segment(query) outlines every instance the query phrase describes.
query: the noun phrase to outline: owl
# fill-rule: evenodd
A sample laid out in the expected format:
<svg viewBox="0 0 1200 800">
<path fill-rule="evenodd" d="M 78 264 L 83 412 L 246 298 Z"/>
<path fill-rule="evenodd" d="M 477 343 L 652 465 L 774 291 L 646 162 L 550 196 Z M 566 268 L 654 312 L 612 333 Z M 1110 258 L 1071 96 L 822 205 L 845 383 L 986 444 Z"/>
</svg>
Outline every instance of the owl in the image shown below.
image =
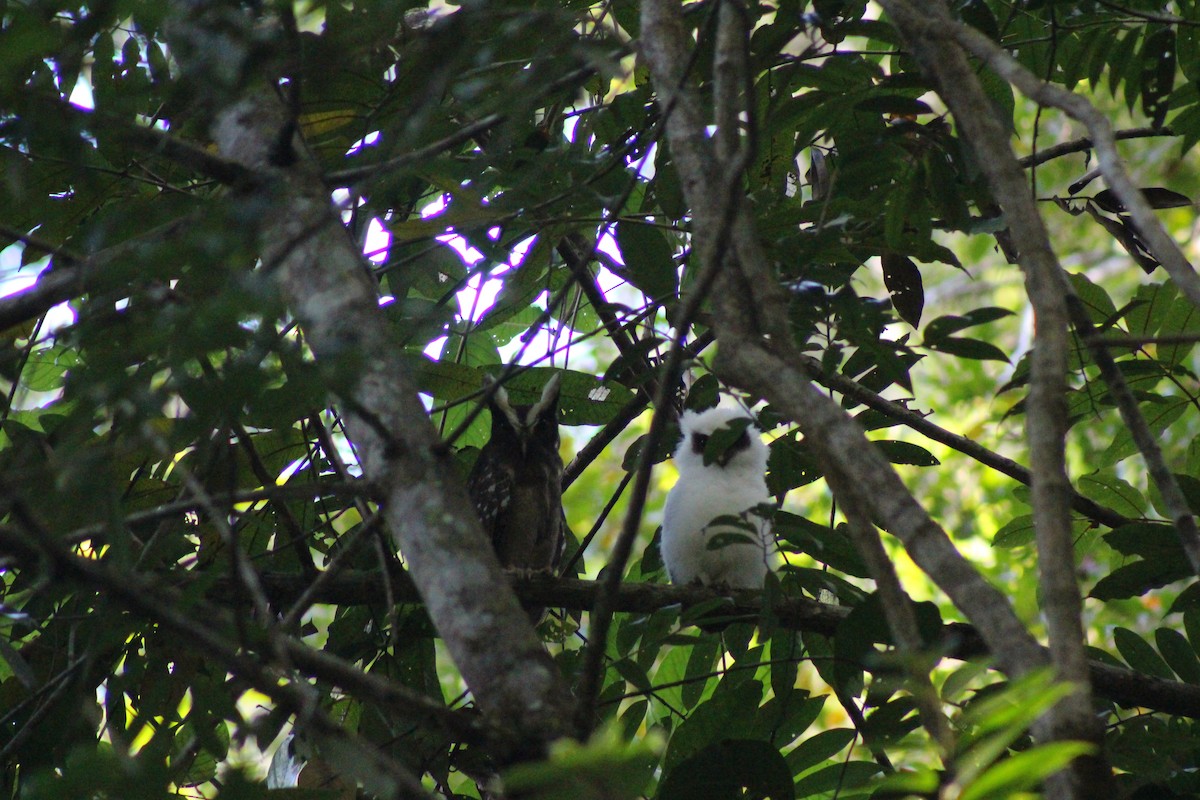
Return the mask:
<svg viewBox="0 0 1200 800">
<path fill-rule="evenodd" d="M 528 571 L 550 571 L 559 564 L 564 542 L 561 499 L 562 460 L 560 455 L 557 410 L 561 374 L 556 373 L 545 386 L 538 401 L 531 405 L 511 404 L 505 388 L 496 387 L 489 403 L 491 415 L 491 437 L 481 451 L 468 477 L 468 490 L 485 532 L 489 537 L 503 566 Z M 485 387 L 491 387 L 496 381 L 489 376 L 485 378 Z"/>
<path fill-rule="evenodd" d="M 760 589 L 769 567 L 770 541 L 769 522 L 761 515 L 759 506 L 771 503 L 765 480 L 768 452 L 750 415 L 740 408 L 719 407 L 700 412 L 686 411 L 681 420 L 683 437 L 673 457 L 680 477 L 670 492 L 665 505 L 660 551 L 672 584 L 698 583 L 740 589 Z M 735 440 L 710 463 L 705 463 L 706 447 L 713 433 L 732 425 L 742 430 Z"/>
</svg>

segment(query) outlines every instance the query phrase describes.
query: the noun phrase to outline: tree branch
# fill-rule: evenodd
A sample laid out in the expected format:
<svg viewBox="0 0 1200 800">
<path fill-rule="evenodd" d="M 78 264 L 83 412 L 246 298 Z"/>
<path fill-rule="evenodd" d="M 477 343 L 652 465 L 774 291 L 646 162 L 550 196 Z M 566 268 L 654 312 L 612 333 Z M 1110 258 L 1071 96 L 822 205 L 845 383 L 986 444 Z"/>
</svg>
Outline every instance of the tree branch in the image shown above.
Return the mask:
<svg viewBox="0 0 1200 800">
<path fill-rule="evenodd" d="M 881 540 L 877 530 L 860 506 L 847 506 L 840 509 L 846 518 L 850 537 L 876 583 L 878 594 L 889 629 L 903 659 L 904 668 L 911 682 L 910 690 L 915 700 L 922 725 L 939 748 L 944 759 L 955 751 L 955 737 L 942 708 L 939 696 L 929 674 L 934 664 L 921 657 L 924 646 L 911 600 L 903 588 L 894 565 Z M 843 486 L 834 490 L 841 495 L 848 494 Z M 830 475 L 834 483 L 841 479 L 837 472 Z"/>
<path fill-rule="evenodd" d="M 1083 137 L 1071 141 L 1065 142 L 1042 149 L 1035 153 L 1018 159 L 1018 163 L 1025 169 L 1041 165 L 1057 158 L 1075 153 L 1089 151 L 1095 149 L 1095 143 L 1091 138 Z M 1115 141 L 1156 137 L 1171 137 L 1177 135 L 1171 128 L 1167 127 L 1158 128 L 1145 127 L 1120 130 L 1114 132 L 1113 137 Z"/>
<path fill-rule="evenodd" d="M 720 615 L 755 621 L 765 611 L 761 592 L 749 591 L 725 592 L 709 587 L 622 582 L 613 600 L 614 612 L 648 614 L 678 605 L 683 616 L 692 608 L 712 609 L 717 602 Z M 1098 696 L 1128 708 L 1141 707 L 1168 714 L 1200 719 L 1200 686 L 1162 679 L 1092 660 L 1088 665 Z M 522 602 L 583 612 L 593 607 L 601 585 L 596 581 L 512 573 L 509 577 Z M 771 618 L 787 629 L 833 636 L 852 609 L 799 597 L 773 598 L 769 611 Z M 377 572 L 348 569 L 326 583 L 315 595 L 315 602 L 348 606 L 380 603 L 385 577 Z M 924 649 L 958 660 L 989 658 L 991 653 L 976 627 L 962 623 L 946 623 L 936 643 L 924 643 Z M 311 580 L 298 573 L 262 572 L 263 587 L 275 604 L 283 607 L 305 591 Z M 386 577 L 394 584 L 397 602 L 420 604 L 422 600 L 407 572 L 396 569 Z M 343 669 L 356 669 L 347 664 L 335 670 L 319 670 L 304 657 L 292 657 L 296 666 L 316 676 L 356 692 L 349 679 L 334 678 Z M 208 592 L 212 600 L 229 601 L 229 579 L 219 579 Z M 10 535 L 0 526 L 0 546 L 13 551 Z M 361 696 L 374 697 L 370 692 L 364 689 Z"/>
<path fill-rule="evenodd" d="M 1074 325 L 1096 363 L 1122 418 L 1146 464 L 1152 481 L 1158 489 L 1193 571 L 1200 576 L 1200 531 L 1180 485 L 1166 463 L 1156 437 L 1144 418 L 1120 368 L 1096 332 L 1087 310 L 1073 291 L 1066 294 Z"/>
<path fill-rule="evenodd" d="M 157 587 L 135 572 L 113 570 L 100 560 L 75 556 L 64 548 L 19 506 L 14 504 L 11 509 L 28 533 L 23 534 L 10 528 L 0 528 L 0 546 L 11 552 L 20 552 L 28 559 L 49 564 L 57 576 L 81 583 L 103 593 L 121 605 L 179 635 L 180 639 L 257 689 L 294 715 L 298 726 L 309 729 L 319 736 L 337 740 L 352 749 L 362 761 L 364 771 L 386 775 L 400 796 L 425 800 L 431 797 L 417 777 L 401 764 L 335 723 L 319 705 L 315 689 L 304 681 L 288 680 L 286 675 L 216 631 L 210 622 L 223 616 L 194 605 L 188 613 L 183 611 L 185 601 L 177 594 Z M 437 713 L 448 713 L 443 707 Z"/>
<path fill-rule="evenodd" d="M 1060 679 L 1074 683 L 1075 689 L 1037 725 L 1042 739 L 1077 739 L 1103 746 L 1103 729 L 1092 709 L 1082 616 L 1082 598 L 1075 575 L 1074 541 L 1069 510 L 1072 491 L 1066 470 L 1068 315 L 1065 299 L 1066 281 L 1009 140 L 964 53 L 941 35 L 933 35 L 933 28 L 955 27 L 943 3 L 929 3 L 919 12 L 905 0 L 883 0 L 882 4 L 946 102 L 966 140 L 970 143 L 1019 247 L 1018 261 L 1025 275 L 1026 291 L 1035 312 L 1036 326 L 1026 424 L 1031 457 L 1032 499 L 1042 604 L 1049 635 L 1051 656 Z M 1099 797 L 1116 793 L 1111 769 L 1101 752 L 1074 760 L 1069 768 L 1051 780 L 1050 794 L 1067 798 Z M 1069 105 L 1079 114 L 1085 105 L 1089 113 L 1085 122 L 1098 146 L 1099 159 L 1109 175 L 1120 168 L 1108 122 L 1086 103 Z M 1015 61 L 1002 71 L 994 59 L 988 63 L 1004 77 L 1013 78 Z M 1025 77 L 1043 87 L 1047 86 L 1025 71 Z M 1044 92 L 1060 102 L 1060 92 Z"/>
<path fill-rule="evenodd" d="M 1025 485 L 1032 484 L 1032 476 L 1028 468 L 981 445 L 973 440 L 942 428 L 920 413 L 883 397 L 844 375 L 826 372 L 819 360 L 802 354 L 798 359 L 813 380 L 895 420 L 932 440 L 945 445 Z M 1113 528 L 1128 524 L 1133 520 L 1080 494 L 1072 488 L 1071 506 L 1086 517 Z"/>
<path fill-rule="evenodd" d="M 287 110 L 266 80 L 218 112 L 212 135 L 223 156 L 269 178 L 261 182 L 263 215 L 258 222 L 264 264 L 277 274 L 285 296 L 317 360 L 343 375 L 339 393 L 346 410 L 345 422 L 366 474 L 380 489 L 385 519 L 454 661 L 490 723 L 509 734 L 495 754 L 500 762 L 541 757 L 550 742 L 568 733 L 572 703 L 560 672 L 546 653 L 503 575 L 494 551 L 483 534 L 455 464 L 444 451 L 418 397 L 379 304 L 376 284 L 331 206 L 324 182 L 298 140 L 280 142 L 280 132 L 295 130 Z M 200 7 L 189 7 L 191 13 L 176 20 L 178 35 L 203 43 L 213 22 Z"/>
<path fill-rule="evenodd" d="M 106 287 L 106 271 L 109 265 L 131 257 L 131 252 L 143 247 L 149 241 L 165 239 L 193 221 L 189 214 L 158 227 L 152 235 L 137 238 L 85 257 L 32 236 L 14 231 L 4 231 L 3 235 L 51 255 L 52 265 L 39 274 L 34 284 L 27 289 L 0 299 L 0 332 L 41 316 L 57 305 L 79 296 Z"/>
<path fill-rule="evenodd" d="M 1038 103 L 1059 109 L 1086 126 L 1097 156 L 1097 161 L 1109 187 L 1123 204 L 1151 254 L 1165 269 L 1185 296 L 1200 308 L 1200 277 L 1163 226 L 1140 191 L 1133 182 L 1116 149 L 1115 138 L 1110 121 L 1082 96 L 1043 81 L 1024 67 L 985 35 L 971 27 L 959 24 L 943 15 L 934 18 L 927 15 L 911 25 L 910 34 L 926 38 L 952 37 L 963 48 L 986 63 L 995 73 L 1018 88 L 1025 95 Z M 897 3 L 884 3 L 890 14 Z"/>
<path fill-rule="evenodd" d="M 901 539 L 918 565 L 937 582 L 978 627 L 1006 669 L 1019 675 L 1043 662 L 1044 657 L 1002 594 L 985 582 L 908 492 L 890 465 L 867 442 L 861 430 L 836 403 L 815 390 L 801 367 L 786 324 L 786 304 L 763 303 L 734 291 L 724 291 L 715 318 L 720 346 L 716 370 L 734 383 L 761 395 L 799 424 L 827 470 L 842 470 L 855 494 L 838 502 L 860 504 Z M 676 98 L 678 106 L 668 121 L 668 136 L 687 199 L 694 212 L 694 233 L 701 245 L 720 229 L 714 180 L 711 153 L 703 121 L 693 96 L 679 93 L 681 58 L 687 57 L 680 5 L 674 0 L 647 0 L 642 7 L 642 49 L 661 99 Z M 747 285 L 778 288 L 778 283 L 754 237 L 753 226 L 739 205 L 739 220 L 732 231 L 738 244 L 738 264 Z M 765 330 L 754 324 L 765 315 L 771 319 Z"/>
</svg>

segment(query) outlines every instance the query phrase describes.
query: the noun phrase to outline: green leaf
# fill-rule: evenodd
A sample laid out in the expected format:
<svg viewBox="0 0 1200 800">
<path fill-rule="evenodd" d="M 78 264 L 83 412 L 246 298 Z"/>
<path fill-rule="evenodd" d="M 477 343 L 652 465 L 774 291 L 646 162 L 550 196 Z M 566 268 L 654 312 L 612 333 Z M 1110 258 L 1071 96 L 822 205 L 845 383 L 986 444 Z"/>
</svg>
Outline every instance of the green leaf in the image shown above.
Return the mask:
<svg viewBox="0 0 1200 800">
<path fill-rule="evenodd" d="M 892 440 L 873 440 L 872 445 L 881 451 L 890 463 L 912 465 L 926 467 L 940 465 L 940 461 L 924 448 L 908 442 Z"/>
<path fill-rule="evenodd" d="M 1098 472 L 1079 477 L 1078 488 L 1081 494 L 1116 511 L 1123 516 L 1134 518 L 1144 516 L 1148 507 L 1148 503 L 1141 493 L 1129 483 L 1119 478 L 1112 471 Z"/>
<path fill-rule="evenodd" d="M 64 373 L 79 363 L 78 353 L 60 346 L 37 349 L 30 354 L 25 367 L 21 374 L 22 381 L 27 388 L 36 392 L 49 392 L 62 388 Z"/>
<path fill-rule="evenodd" d="M 1186 107 L 1170 121 L 1170 125 L 1172 129 L 1181 135 L 1180 157 L 1186 154 L 1200 139 L 1200 104 L 1194 104 Z"/>
<path fill-rule="evenodd" d="M 709 537 L 705 549 L 708 551 L 714 551 L 723 549 L 726 547 L 737 545 L 756 545 L 756 539 L 752 534 L 736 532 L 721 532 Z M 749 523 L 742 521 L 743 524 L 749 525 Z M 723 522 L 722 525 L 730 523 Z"/>
<path fill-rule="evenodd" d="M 622 218 L 615 226 L 615 236 L 622 255 L 630 282 L 654 300 L 664 302 L 678 293 L 678 275 L 671 247 L 663 233 L 655 226 Z"/>
<path fill-rule="evenodd" d="M 1187 620 L 1187 615 L 1194 611 L 1200 610 L 1200 582 L 1195 582 L 1188 586 L 1181 592 L 1175 598 L 1167 612 L 1168 614 L 1181 613 L 1185 613 L 1185 623 Z"/>
<path fill-rule="evenodd" d="M 808 797 L 845 796 L 858 793 L 854 790 L 867 787 L 871 779 L 883 771 L 878 764 L 868 761 L 849 760 L 830 764 L 800 777 L 795 783 L 795 792 L 798 797 Z"/>
<path fill-rule="evenodd" d="M 1125 555 L 1136 555 L 1159 560 L 1165 559 L 1177 561 L 1185 557 L 1175 527 L 1166 523 L 1148 522 L 1134 522 L 1116 529 L 1103 536 L 1107 544 Z"/>
<path fill-rule="evenodd" d="M 1191 404 L 1189 399 L 1182 397 L 1170 397 L 1165 399 L 1139 403 L 1139 407 L 1152 433 L 1160 437 L 1181 417 Z M 1139 452 L 1129 428 L 1121 425 L 1110 445 L 1099 457 L 1098 461 L 1104 465 L 1111 465 Z"/>
<path fill-rule="evenodd" d="M 536 800 L 577 800 L 581 797 L 594 796 L 631 799 L 639 796 L 651 779 L 662 748 L 662 737 L 654 731 L 632 740 L 624 740 L 614 726 L 606 726 L 598 731 L 584 744 L 565 737 L 552 745 L 548 760 L 521 763 L 503 772 L 503 784 L 507 793 Z"/>
<path fill-rule="evenodd" d="M 1159 651 L 1166 662 L 1181 680 L 1194 684 L 1200 684 L 1200 659 L 1190 642 L 1179 632 L 1170 628 L 1160 628 L 1155 631 L 1155 641 Z"/>
<path fill-rule="evenodd" d="M 959 800 L 1006 800 L 1019 792 L 1031 790 L 1079 756 L 1094 752 L 1096 746 L 1087 742 L 1065 741 L 1039 745 L 1011 756 L 988 769 L 966 787 L 959 796 Z"/>
<path fill-rule="evenodd" d="M 920 271 L 912 260 L 907 257 L 886 252 L 881 258 L 884 283 L 889 292 L 893 307 L 901 318 L 915 328 L 919 326 L 924 304 L 924 291 Z"/>
<path fill-rule="evenodd" d="M 490 313 L 484 316 L 476 326 L 476 330 L 486 331 L 494 346 L 502 347 L 530 329 L 542 316 L 543 312 L 535 306 L 523 306 L 510 315 L 505 315 L 503 319 L 497 319 Z"/>
<path fill-rule="evenodd" d="M 926 342 L 926 346 L 936 351 L 964 358 L 979 360 L 992 360 L 1007 363 L 1008 359 L 1007 355 L 995 345 L 985 341 L 960 337 L 945 337 L 933 343 Z"/>
<path fill-rule="evenodd" d="M 1139 85 L 1143 112 L 1150 120 L 1151 127 L 1162 127 L 1170 107 L 1167 99 L 1171 94 L 1176 74 L 1176 54 L 1178 49 L 1174 28 L 1167 26 L 1152 26 L 1150 34 L 1146 36 L 1139 58 L 1142 68 Z"/>
<path fill-rule="evenodd" d="M 731 800 L 748 796 L 778 800 L 792 800 L 795 796 L 792 776 L 787 764 L 774 746 L 765 741 L 745 739 L 725 739 L 711 745 L 667 773 L 659 787 L 657 797 L 661 800 Z"/>
<path fill-rule="evenodd" d="M 828 695 L 820 695 L 813 697 L 804 697 L 803 690 L 795 690 L 782 699 L 778 694 L 760 707 L 758 723 L 755 728 L 776 742 L 786 745 L 798 739 L 818 720 L 825 705 Z"/>
<path fill-rule="evenodd" d="M 963 315 L 948 315 L 937 318 L 928 323 L 924 331 L 925 342 L 927 347 L 932 342 L 938 341 L 965 329 L 997 320 L 1009 316 L 1013 313 L 1007 309 L 996 307 L 984 307 L 969 312 Z"/>
<path fill-rule="evenodd" d="M 911 796 L 926 797 L 935 797 L 942 782 L 942 774 L 930 768 L 919 766 L 911 768 L 905 768 L 900 771 L 887 775 L 875 784 L 875 797 L 907 797 Z"/>
<path fill-rule="evenodd" d="M 820 469 L 809 447 L 793 434 L 779 437 L 769 445 L 769 452 L 767 482 L 769 491 L 773 495 L 783 494 L 792 489 L 813 483 L 821 477 Z"/>
<path fill-rule="evenodd" d="M 705 445 L 703 456 L 703 462 L 706 466 L 719 463 L 739 440 L 744 432 L 754 423 L 748 418 L 744 417 L 732 420 L 713 432 L 709 437 Z M 757 435 L 756 431 L 751 435 Z"/>
<path fill-rule="evenodd" d="M 463 332 L 460 326 L 456 326 L 445 339 L 438 358 L 439 362 L 449 362 L 472 367 L 488 367 L 500 364 L 502 360 L 498 349 L 492 339 L 484 333 L 471 331 Z"/>
<path fill-rule="evenodd" d="M 683 677 L 686 682 L 682 688 L 682 695 L 684 707 L 688 709 L 694 708 L 701 698 L 710 679 L 718 649 L 718 640 L 713 637 L 703 637 L 692 646 Z"/>
<path fill-rule="evenodd" d="M 932 109 L 924 102 L 907 96 L 895 94 L 877 94 L 860 101 L 854 105 L 856 110 L 865 111 L 887 115 L 914 116 L 932 113 Z"/>
<path fill-rule="evenodd" d="M 1143 596 L 1147 592 L 1181 579 L 1191 573 L 1186 563 L 1164 563 L 1156 559 L 1135 561 L 1115 570 L 1096 584 L 1088 596 L 1098 600 L 1109 600 Z"/>
<path fill-rule="evenodd" d="M 1092 281 L 1083 273 L 1067 273 L 1067 277 L 1079 299 L 1088 310 L 1092 322 L 1098 326 L 1107 323 L 1116 313 L 1116 307 L 1109 295 L 1104 289 Z"/>
<path fill-rule="evenodd" d="M 1147 642 L 1134 632 L 1125 628 L 1117 627 L 1113 630 L 1113 641 L 1122 658 L 1134 669 L 1146 674 L 1169 680 L 1174 680 L 1174 673 L 1163 659 Z"/>
<path fill-rule="evenodd" d="M 748 711 L 757 708 L 762 699 L 763 687 L 755 681 L 748 681 L 729 691 L 715 693 L 711 699 L 697 707 L 676 729 L 671 737 L 662 766 L 669 774 L 693 759 L 707 748 L 727 738 L 735 739 L 750 735 L 753 728 L 753 715 Z M 656 675 L 657 681 L 662 682 L 664 676 Z"/>
<path fill-rule="evenodd" d="M 804 517 L 781 510 L 775 513 L 772 522 L 772 532 L 800 552 L 841 572 L 860 578 L 869 578 L 869 572 L 853 545 L 843 531 L 813 522 Z"/>
<path fill-rule="evenodd" d="M 546 367 L 521 368 L 504 382 L 512 403 L 532 404 L 539 399 L 542 389 L 552 374 L 561 373 L 559 407 L 561 423 L 567 425 L 596 425 L 606 423 L 634 397 L 632 391 L 618 383 L 598 381 L 592 374 Z M 499 366 L 476 368 L 447 361 L 436 361 L 424 356 L 408 356 L 406 360 L 420 390 L 444 401 L 453 401 L 478 392 L 482 386 L 484 374 L 498 375 L 502 370 Z"/>
<path fill-rule="evenodd" d="M 1141 285 L 1135 294 L 1133 307 L 1126 318 L 1130 335 L 1141 338 L 1148 338 L 1156 336 L 1165 319 L 1179 299 L 1177 291 L 1171 283 Z"/>
<path fill-rule="evenodd" d="M 1200 610 L 1188 610 L 1183 613 L 1183 623 L 1187 638 L 1195 651 L 1200 645 Z"/>
<path fill-rule="evenodd" d="M 1200 311 L 1192 303 L 1179 301 L 1169 305 L 1158 329 L 1157 335 L 1165 337 L 1170 336 L 1200 336 Z M 1183 363 L 1195 347 L 1195 342 L 1184 342 L 1175 344 L 1158 344 L 1156 350 L 1159 361 L 1172 366 Z"/>
<path fill-rule="evenodd" d="M 983 68 L 977 73 L 985 94 L 994 106 L 997 112 L 997 116 L 1008 131 L 1014 131 L 1013 117 L 1016 105 L 1012 87 L 1008 81 L 1002 78 L 989 69 Z"/>
<path fill-rule="evenodd" d="M 1055 681 L 1052 668 L 1044 667 L 1032 671 L 984 696 L 975 698 L 961 714 L 960 723 L 964 731 L 962 745 L 972 747 L 994 734 L 1001 734 L 1009 744 L 1023 733 L 1043 712 L 1071 692 L 1071 684 Z M 1004 751 L 1002 747 L 996 754 Z"/>
<path fill-rule="evenodd" d="M 856 739 L 857 735 L 853 729 L 835 728 L 818 733 L 802 742 L 787 757 L 788 766 L 797 774 L 809 769 L 842 752 Z"/>
<path fill-rule="evenodd" d="M 1016 517 L 1010 520 L 1001 527 L 993 538 L 991 546 L 1001 548 L 1013 548 L 1031 545 L 1035 540 L 1035 529 L 1032 515 L 1027 514 Z"/>
<path fill-rule="evenodd" d="M 986 771 L 1025 733 L 1035 720 L 1073 690 L 1069 683 L 1055 681 L 1052 668 L 1045 667 L 1031 672 L 983 697 L 976 695 L 960 717 L 961 736 L 959 742 L 961 753 L 954 760 L 958 780 L 969 787 L 979 775 Z"/>
</svg>

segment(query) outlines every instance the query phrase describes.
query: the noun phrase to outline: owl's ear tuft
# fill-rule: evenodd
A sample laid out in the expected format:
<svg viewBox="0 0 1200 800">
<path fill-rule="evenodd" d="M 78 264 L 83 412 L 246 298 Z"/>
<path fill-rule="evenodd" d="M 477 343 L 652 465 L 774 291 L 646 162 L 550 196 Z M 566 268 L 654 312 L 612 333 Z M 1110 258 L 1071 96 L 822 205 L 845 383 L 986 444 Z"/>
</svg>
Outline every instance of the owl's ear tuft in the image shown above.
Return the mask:
<svg viewBox="0 0 1200 800">
<path fill-rule="evenodd" d="M 491 396 L 490 405 L 494 405 L 502 409 L 510 409 L 510 403 L 507 392 L 495 376 L 485 373 L 482 380 L 483 386 L 485 392 L 491 391 Z"/>
<path fill-rule="evenodd" d="M 561 372 L 556 372 L 548 381 L 543 389 L 539 401 L 534 405 L 534 410 L 539 413 L 557 403 L 558 399 L 561 382 Z"/>
<path fill-rule="evenodd" d="M 538 401 L 529 407 L 529 413 L 526 418 L 532 426 L 534 421 L 539 419 L 549 411 L 552 416 L 558 416 L 558 385 L 563 382 L 563 373 L 556 372 L 546 382 L 546 386 L 541 388 L 541 396 Z"/>
</svg>

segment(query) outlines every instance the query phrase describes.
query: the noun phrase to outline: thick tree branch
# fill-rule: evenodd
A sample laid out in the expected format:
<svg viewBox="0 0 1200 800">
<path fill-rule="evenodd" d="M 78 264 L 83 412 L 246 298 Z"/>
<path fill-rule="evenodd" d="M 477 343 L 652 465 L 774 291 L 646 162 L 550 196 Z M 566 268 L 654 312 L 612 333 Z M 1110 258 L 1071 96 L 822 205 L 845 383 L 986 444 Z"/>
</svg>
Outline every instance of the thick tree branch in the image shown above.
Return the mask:
<svg viewBox="0 0 1200 800">
<path fill-rule="evenodd" d="M 1015 614 L 1006 597 L 985 581 L 957 550 L 945 532 L 912 497 L 890 464 L 870 445 L 861 430 L 836 403 L 815 388 L 802 368 L 752 341 L 736 340 L 722 351 L 722 369 L 745 386 L 760 393 L 784 413 L 796 420 L 827 471 L 837 470 L 844 478 L 839 484 L 850 494 L 837 498 L 843 507 L 853 503 L 870 511 L 871 518 L 901 540 L 912 558 L 967 616 L 996 655 L 1002 670 L 1019 676 L 1045 663 L 1042 651 Z"/>
<path fill-rule="evenodd" d="M 1128 708 L 1145 708 L 1164 713 L 1200 719 L 1200 686 L 1162 679 L 1092 660 L 1088 665 L 1098 696 Z M 764 611 L 761 593 L 750 591 L 730 593 L 707 587 L 622 582 L 611 604 L 615 612 L 649 614 L 677 605 L 683 614 L 693 608 L 712 609 L 715 601 L 723 603 L 716 609 L 724 616 L 756 620 Z M 548 576 L 510 574 L 510 579 L 523 602 L 583 612 L 593 607 L 600 583 L 593 581 Z M 770 607 L 771 618 L 787 629 L 833 636 L 852 609 L 799 597 L 778 598 Z M 384 576 L 374 571 L 346 570 L 323 585 L 315 595 L 316 602 L 347 606 L 381 603 Z M 990 651 L 976 628 L 963 623 L 946 623 L 937 643 L 925 643 L 927 649 L 953 659 L 964 660 L 990 657 Z M 285 606 L 305 591 L 311 580 L 298 573 L 263 573 L 260 579 L 275 605 Z M 327 670 L 308 660 L 310 656 L 292 657 L 297 667 L 354 692 L 357 679 L 335 677 L 351 665 Z M 420 603 L 421 599 L 408 573 L 398 569 L 385 578 L 394 585 L 397 602 Z M 229 582 L 225 579 L 216 582 L 208 595 L 215 600 L 228 600 Z M 0 527 L 0 546 L 9 547 L 10 539 Z M 361 689 L 363 697 L 375 697 L 375 689 Z"/>
<path fill-rule="evenodd" d="M 932 76 L 965 139 L 970 143 L 1019 247 L 1018 258 L 1035 315 L 1036 327 L 1026 421 L 1031 458 L 1032 498 L 1042 604 L 1050 641 L 1050 651 L 1059 677 L 1075 684 L 1074 692 L 1058 704 L 1039 726 L 1043 738 L 1084 740 L 1102 746 L 1104 731 L 1092 709 L 1082 616 L 1082 598 L 1075 575 L 1074 543 L 1070 514 L 1071 486 L 1066 472 L 1065 441 L 1067 428 L 1066 383 L 1069 328 L 1064 275 L 1053 252 L 1024 175 L 1009 145 L 1009 139 L 963 52 L 948 39 L 933 34 L 933 25 L 954 26 L 943 3 L 928 4 L 919 12 L 905 0 L 883 0 L 883 5 L 926 72 Z M 1049 786 L 1052 797 L 1083 798 L 1112 794 L 1116 788 L 1106 759 L 1099 754 L 1078 759 Z M 1108 122 L 1085 102 L 1089 114 L 1085 122 L 1097 143 L 1099 158 L 1108 175 L 1120 169 Z M 1056 92 L 1045 92 L 1061 105 L 1063 98 Z M 1083 112 L 1079 104 L 1072 104 L 1073 116 Z"/>
<path fill-rule="evenodd" d="M 756 300 L 727 289 L 718 308 L 718 372 L 774 403 L 780 410 L 798 422 L 827 469 L 842 470 L 855 494 L 839 501 L 861 505 L 903 541 L 916 562 L 947 592 L 995 649 L 1005 670 L 1020 675 L 1044 662 L 1040 649 L 1014 614 L 1006 599 L 975 571 L 908 492 L 890 465 L 867 444 L 864 434 L 836 403 L 814 389 L 805 371 L 798 366 L 797 352 L 786 329 L 785 307 L 759 303 L 755 312 L 748 309 Z M 694 211 L 694 234 L 701 244 L 720 229 L 714 179 L 712 154 L 694 94 L 681 93 L 679 64 L 686 63 L 687 48 L 679 4 L 673 0 L 649 0 L 642 5 L 642 49 L 663 104 L 674 102 L 677 108 L 668 121 L 668 137 L 689 205 Z M 740 205 L 733 236 L 738 243 L 738 265 L 749 285 L 779 287 L 755 240 L 747 212 Z M 754 326 L 762 313 L 773 318 L 765 331 Z M 773 333 L 782 327 L 783 336 Z"/>
<path fill-rule="evenodd" d="M 541 756 L 549 742 L 567 734 L 572 702 L 559 672 L 545 652 L 506 581 L 494 553 L 482 533 L 458 471 L 444 450 L 419 400 L 378 303 L 377 287 L 331 206 L 323 180 L 298 141 L 281 140 L 281 132 L 295 130 L 288 112 L 266 81 L 219 111 L 212 134 L 222 155 L 264 176 L 259 227 L 265 268 L 273 270 L 317 360 L 343 377 L 340 392 L 347 429 L 360 457 L 365 475 L 379 487 L 386 521 L 401 550 L 433 620 L 484 714 L 498 730 L 509 731 L 508 746 L 495 754 L 502 761 Z M 203 44 L 210 21 L 198 7 L 193 16 L 176 20 L 178 33 Z"/>
<path fill-rule="evenodd" d="M 752 287 L 779 286 L 762 253 L 747 210 L 739 204 L 734 227 L 737 261 L 723 277 L 715 319 L 721 347 L 716 370 L 732 382 L 757 392 L 798 422 L 833 481 L 853 494 L 838 498 L 843 505 L 856 504 L 874 511 L 872 516 L 900 537 L 914 559 L 978 626 L 1006 670 L 1018 676 L 1044 663 L 1045 655 L 1014 614 L 1007 601 L 966 562 L 945 535 L 912 498 L 889 465 L 866 445 L 864 435 L 840 409 L 814 390 L 805 373 L 797 367 L 796 351 L 787 328 L 786 308 L 772 303 L 770 291 L 755 292 Z M 703 253 L 704 239 L 719 229 L 712 224 L 723 212 L 712 165 L 713 155 L 694 96 L 684 91 L 679 70 L 687 45 L 678 2 L 656 0 L 642 5 L 642 49 L 660 97 L 691 111 L 668 118 L 668 138 L 694 218 L 698 252 Z M 1069 485 L 1062 470 L 1045 469 L 1042 474 L 1064 478 L 1042 482 L 1041 508 L 1050 509 L 1049 500 L 1062 494 L 1061 511 L 1045 511 L 1066 517 L 1069 532 Z M 1046 346 L 1042 374 L 1053 376 L 1063 347 Z M 1059 314 L 1058 336 L 1066 341 L 1065 314 Z M 1054 274 L 1043 271 L 1035 274 L 1045 284 Z M 1055 398 L 1052 381 L 1046 396 L 1053 403 Z M 1053 447 L 1041 451 L 1053 459 Z M 1099 729 L 1090 723 L 1088 734 Z M 1079 679 L 1086 685 L 1086 671 Z"/>
</svg>

